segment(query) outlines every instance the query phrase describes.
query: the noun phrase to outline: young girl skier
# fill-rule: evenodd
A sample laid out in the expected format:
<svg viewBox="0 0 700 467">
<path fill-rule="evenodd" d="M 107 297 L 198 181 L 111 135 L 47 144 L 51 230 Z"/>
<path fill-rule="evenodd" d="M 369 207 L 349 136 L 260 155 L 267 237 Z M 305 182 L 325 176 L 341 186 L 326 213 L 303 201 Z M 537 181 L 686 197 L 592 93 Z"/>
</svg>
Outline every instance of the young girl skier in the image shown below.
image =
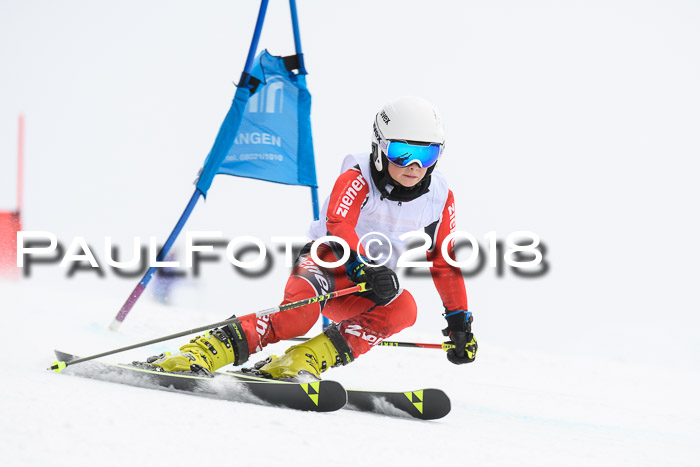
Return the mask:
<svg viewBox="0 0 700 467">
<path fill-rule="evenodd" d="M 148 362 L 167 371 L 213 371 L 230 363 L 240 365 L 266 345 L 305 334 L 317 322 L 320 312 L 335 322 L 314 338 L 289 348 L 283 356 L 270 358 L 256 365 L 261 372 L 276 378 L 293 378 L 304 372 L 318 378 L 327 368 L 347 364 L 385 339 L 414 324 L 417 310 L 415 300 L 407 290 L 401 289 L 394 270 L 399 256 L 404 252 L 411 237 L 401 237 L 408 232 L 425 232 L 431 241 L 427 256 L 433 281 L 443 303 L 447 325 L 443 332 L 456 347 L 446 352 L 449 362 L 460 364 L 474 361 L 478 345 L 471 329 L 472 315 L 468 310 L 465 286 L 459 269 L 447 263 L 443 255 L 444 250 L 454 259 L 453 241 L 443 249 L 443 243 L 455 226 L 454 198 L 443 175 L 434 169 L 444 147 L 444 130 L 439 113 L 428 101 L 416 97 L 401 97 L 385 105 L 374 118 L 371 154 L 348 155 L 343 162 L 342 171 L 322 209 L 321 220 L 313 222 L 309 231 L 312 242 L 303 247 L 285 287 L 283 304 L 345 288 L 364 281 L 370 290 L 320 303 L 311 304 L 253 320 L 237 322 L 196 337 L 181 348 L 179 353 L 150 358 Z M 311 256 L 311 244 L 319 239 L 324 240 L 317 248 L 317 257 L 326 263 L 337 262 L 349 246 L 350 256 L 343 265 L 333 268 L 324 267 Z M 345 241 L 345 248 L 327 235 Z"/>
</svg>

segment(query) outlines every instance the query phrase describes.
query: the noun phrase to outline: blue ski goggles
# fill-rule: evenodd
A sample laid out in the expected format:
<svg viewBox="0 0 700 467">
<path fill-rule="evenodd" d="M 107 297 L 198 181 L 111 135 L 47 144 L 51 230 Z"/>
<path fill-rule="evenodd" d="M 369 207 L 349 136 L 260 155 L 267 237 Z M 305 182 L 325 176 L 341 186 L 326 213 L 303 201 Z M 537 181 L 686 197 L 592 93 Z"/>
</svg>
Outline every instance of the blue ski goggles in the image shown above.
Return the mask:
<svg viewBox="0 0 700 467">
<path fill-rule="evenodd" d="M 429 167 L 436 163 L 442 152 L 442 145 L 436 143 L 427 145 L 422 145 L 414 144 L 402 141 L 389 141 L 386 154 L 389 161 L 395 165 L 402 167 L 406 167 L 414 163 L 418 163 L 423 168 Z"/>
<path fill-rule="evenodd" d="M 387 158 L 391 163 L 400 167 L 406 167 L 414 163 L 418 163 L 421 168 L 426 168 L 435 164 L 443 152 L 444 144 L 434 143 L 427 143 L 423 144 L 414 142 L 402 141 L 388 141 L 384 139 L 382 134 L 375 127 L 375 133 L 377 134 L 380 146 Z"/>
</svg>

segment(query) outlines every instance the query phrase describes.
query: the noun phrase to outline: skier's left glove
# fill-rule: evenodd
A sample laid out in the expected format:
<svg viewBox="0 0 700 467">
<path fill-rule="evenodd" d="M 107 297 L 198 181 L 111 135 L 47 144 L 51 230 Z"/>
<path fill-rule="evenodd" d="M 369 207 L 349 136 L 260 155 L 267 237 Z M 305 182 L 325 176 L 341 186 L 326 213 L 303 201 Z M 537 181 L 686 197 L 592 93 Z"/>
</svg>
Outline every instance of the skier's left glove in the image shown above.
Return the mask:
<svg viewBox="0 0 700 467">
<path fill-rule="evenodd" d="M 367 286 L 381 299 L 390 299 L 397 295 L 399 291 L 399 282 L 395 272 L 386 266 L 374 266 L 371 261 L 362 256 L 358 255 L 357 258 L 346 266 L 347 277 L 354 283 L 366 282 Z"/>
<path fill-rule="evenodd" d="M 445 336 L 449 337 L 450 341 L 443 344 L 443 347 L 447 349 L 447 357 L 450 362 L 457 364 L 472 363 L 475 359 L 478 347 L 477 342 L 471 330 L 472 316 L 471 312 L 459 310 L 454 312 L 449 312 L 444 315 L 448 325 L 442 332 Z"/>
</svg>

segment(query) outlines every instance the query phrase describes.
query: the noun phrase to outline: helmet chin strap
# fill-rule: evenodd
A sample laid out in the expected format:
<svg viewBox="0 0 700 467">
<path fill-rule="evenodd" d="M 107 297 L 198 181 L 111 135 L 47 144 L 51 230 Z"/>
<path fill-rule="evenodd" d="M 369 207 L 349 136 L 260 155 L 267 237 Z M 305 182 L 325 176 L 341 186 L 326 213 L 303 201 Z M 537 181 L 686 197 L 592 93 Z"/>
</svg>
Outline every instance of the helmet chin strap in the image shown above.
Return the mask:
<svg viewBox="0 0 700 467">
<path fill-rule="evenodd" d="M 380 151 L 377 145 L 373 143 L 370 158 L 370 169 L 373 181 L 375 185 L 381 194 L 381 199 L 385 198 L 390 200 L 403 202 L 413 200 L 428 192 L 431 179 L 431 174 L 437 164 L 434 164 L 429 167 L 423 179 L 413 187 L 405 187 L 391 178 L 388 171 L 388 166 L 389 162 L 384 153 Z M 381 166 L 381 170 L 377 169 L 377 165 Z"/>
</svg>

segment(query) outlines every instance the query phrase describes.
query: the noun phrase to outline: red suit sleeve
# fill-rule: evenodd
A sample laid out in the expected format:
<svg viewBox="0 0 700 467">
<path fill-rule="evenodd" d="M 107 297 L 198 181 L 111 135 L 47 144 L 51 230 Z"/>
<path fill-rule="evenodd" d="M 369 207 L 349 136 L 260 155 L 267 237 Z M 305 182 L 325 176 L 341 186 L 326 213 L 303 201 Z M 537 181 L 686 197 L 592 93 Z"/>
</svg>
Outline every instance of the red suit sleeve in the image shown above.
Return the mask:
<svg viewBox="0 0 700 467">
<path fill-rule="evenodd" d="M 335 183 L 329 199 L 326 222 L 327 231 L 331 235 L 341 238 L 347 242 L 351 251 L 355 251 L 362 255 L 366 254 L 359 243 L 359 239 L 355 230 L 362 207 L 369 193 L 369 186 L 359 170 L 349 169 L 338 177 Z"/>
<path fill-rule="evenodd" d="M 463 278 L 460 269 L 447 263 L 442 253 L 444 241 L 449 234 L 456 229 L 454 194 L 450 190 L 435 234 L 435 241 L 432 249 L 427 254 L 427 259 L 434 264 L 430 269 L 433 281 L 447 311 L 468 310 L 467 294 Z M 454 259 L 454 238 L 446 248 L 446 252 L 453 261 Z"/>
</svg>

